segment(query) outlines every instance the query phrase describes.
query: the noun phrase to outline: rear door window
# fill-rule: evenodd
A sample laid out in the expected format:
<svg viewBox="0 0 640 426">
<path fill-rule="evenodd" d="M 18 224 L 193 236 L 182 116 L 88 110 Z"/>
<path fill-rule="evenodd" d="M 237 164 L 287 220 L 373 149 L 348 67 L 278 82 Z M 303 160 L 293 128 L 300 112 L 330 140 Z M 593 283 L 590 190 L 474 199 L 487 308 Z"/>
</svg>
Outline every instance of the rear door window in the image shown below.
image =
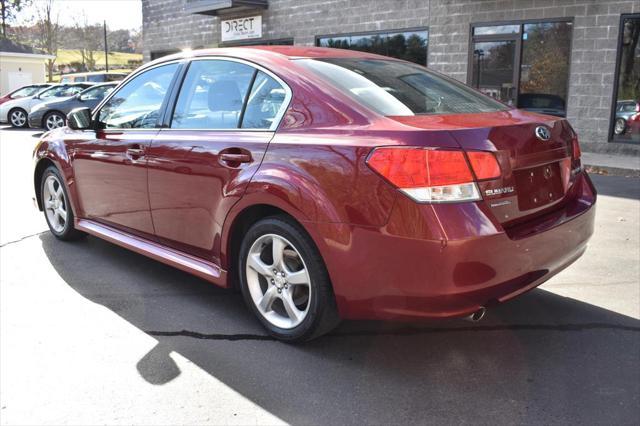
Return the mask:
<svg viewBox="0 0 640 426">
<path fill-rule="evenodd" d="M 256 77 L 250 94 L 247 103 L 245 111 L 242 117 L 241 127 L 247 129 L 270 129 L 278 115 L 282 107 L 286 97 L 286 91 L 277 81 L 262 71 L 259 71 Z"/>
<path fill-rule="evenodd" d="M 242 63 L 223 60 L 198 60 L 191 63 L 181 89 L 174 111 L 170 128 L 179 129 L 231 129 L 238 128 L 245 100 L 256 71 L 253 67 Z"/>
</svg>

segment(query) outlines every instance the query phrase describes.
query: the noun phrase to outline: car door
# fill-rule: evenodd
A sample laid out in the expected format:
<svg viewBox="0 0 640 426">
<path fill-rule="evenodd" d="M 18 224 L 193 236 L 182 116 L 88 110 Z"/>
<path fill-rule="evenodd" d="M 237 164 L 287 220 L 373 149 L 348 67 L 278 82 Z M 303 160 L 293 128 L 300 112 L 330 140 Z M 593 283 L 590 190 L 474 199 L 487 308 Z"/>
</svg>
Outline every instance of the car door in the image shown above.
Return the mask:
<svg viewBox="0 0 640 426">
<path fill-rule="evenodd" d="M 156 236 L 161 242 L 187 253 L 217 262 L 219 258 L 219 242 L 223 223 L 228 211 L 242 195 L 249 181 L 259 166 L 285 105 L 285 93 L 290 93 L 284 84 L 270 73 L 243 62 L 229 59 L 193 59 L 185 75 L 171 115 L 167 114 L 163 128 L 154 140 L 147 155 L 149 175 L 149 199 Z"/>
<path fill-rule="evenodd" d="M 159 120 L 179 64 L 171 63 L 158 66 L 142 72 L 127 82 L 102 104 L 94 115 L 95 129 L 84 131 L 77 139 L 67 142 L 71 152 L 76 187 L 82 216 L 147 237 L 154 234 L 149 207 L 147 181 L 146 152 L 151 142 L 158 132 Z"/>
</svg>

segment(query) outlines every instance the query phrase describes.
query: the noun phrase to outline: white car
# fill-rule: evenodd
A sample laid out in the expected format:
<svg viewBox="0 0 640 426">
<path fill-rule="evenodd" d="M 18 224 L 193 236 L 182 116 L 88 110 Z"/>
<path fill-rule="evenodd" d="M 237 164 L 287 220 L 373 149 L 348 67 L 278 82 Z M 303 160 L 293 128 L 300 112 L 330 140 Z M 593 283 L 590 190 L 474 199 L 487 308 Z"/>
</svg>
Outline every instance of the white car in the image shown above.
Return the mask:
<svg viewBox="0 0 640 426">
<path fill-rule="evenodd" d="M 9 101 L 0 105 L 0 123 L 8 123 L 15 127 L 26 127 L 28 124 L 28 115 L 35 106 L 43 102 L 73 96 L 78 93 L 91 86 L 93 83 L 65 83 L 52 86 L 40 91 L 34 95 Z"/>
</svg>

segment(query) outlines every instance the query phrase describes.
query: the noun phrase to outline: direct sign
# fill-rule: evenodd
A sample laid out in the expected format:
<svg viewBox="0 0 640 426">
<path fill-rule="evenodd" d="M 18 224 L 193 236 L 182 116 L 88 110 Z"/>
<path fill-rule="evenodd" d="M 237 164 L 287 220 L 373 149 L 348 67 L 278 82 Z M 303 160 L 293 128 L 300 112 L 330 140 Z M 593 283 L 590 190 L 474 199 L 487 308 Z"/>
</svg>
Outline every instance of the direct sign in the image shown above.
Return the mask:
<svg viewBox="0 0 640 426">
<path fill-rule="evenodd" d="M 246 17 L 221 21 L 221 42 L 240 40 L 260 38 L 262 37 L 262 16 L 258 15 L 256 16 Z"/>
</svg>

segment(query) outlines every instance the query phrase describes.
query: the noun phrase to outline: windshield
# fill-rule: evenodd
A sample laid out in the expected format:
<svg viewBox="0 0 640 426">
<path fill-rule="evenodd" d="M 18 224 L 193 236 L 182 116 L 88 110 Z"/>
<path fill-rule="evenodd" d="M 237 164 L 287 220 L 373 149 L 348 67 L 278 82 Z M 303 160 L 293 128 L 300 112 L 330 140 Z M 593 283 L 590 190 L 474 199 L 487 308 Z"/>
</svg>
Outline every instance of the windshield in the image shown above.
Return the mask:
<svg viewBox="0 0 640 426">
<path fill-rule="evenodd" d="M 11 96 L 11 98 L 18 98 L 22 97 L 31 96 L 35 94 L 39 91 L 43 89 L 43 86 L 29 86 L 18 90 L 14 92 Z"/>
<path fill-rule="evenodd" d="M 437 75 L 418 65 L 393 60 L 375 59 L 334 58 L 330 59 L 299 59 L 301 64 L 369 108 L 385 116 L 403 116 L 421 114 L 473 113 L 501 111 L 510 108 L 481 94 L 460 83 Z"/>
</svg>

